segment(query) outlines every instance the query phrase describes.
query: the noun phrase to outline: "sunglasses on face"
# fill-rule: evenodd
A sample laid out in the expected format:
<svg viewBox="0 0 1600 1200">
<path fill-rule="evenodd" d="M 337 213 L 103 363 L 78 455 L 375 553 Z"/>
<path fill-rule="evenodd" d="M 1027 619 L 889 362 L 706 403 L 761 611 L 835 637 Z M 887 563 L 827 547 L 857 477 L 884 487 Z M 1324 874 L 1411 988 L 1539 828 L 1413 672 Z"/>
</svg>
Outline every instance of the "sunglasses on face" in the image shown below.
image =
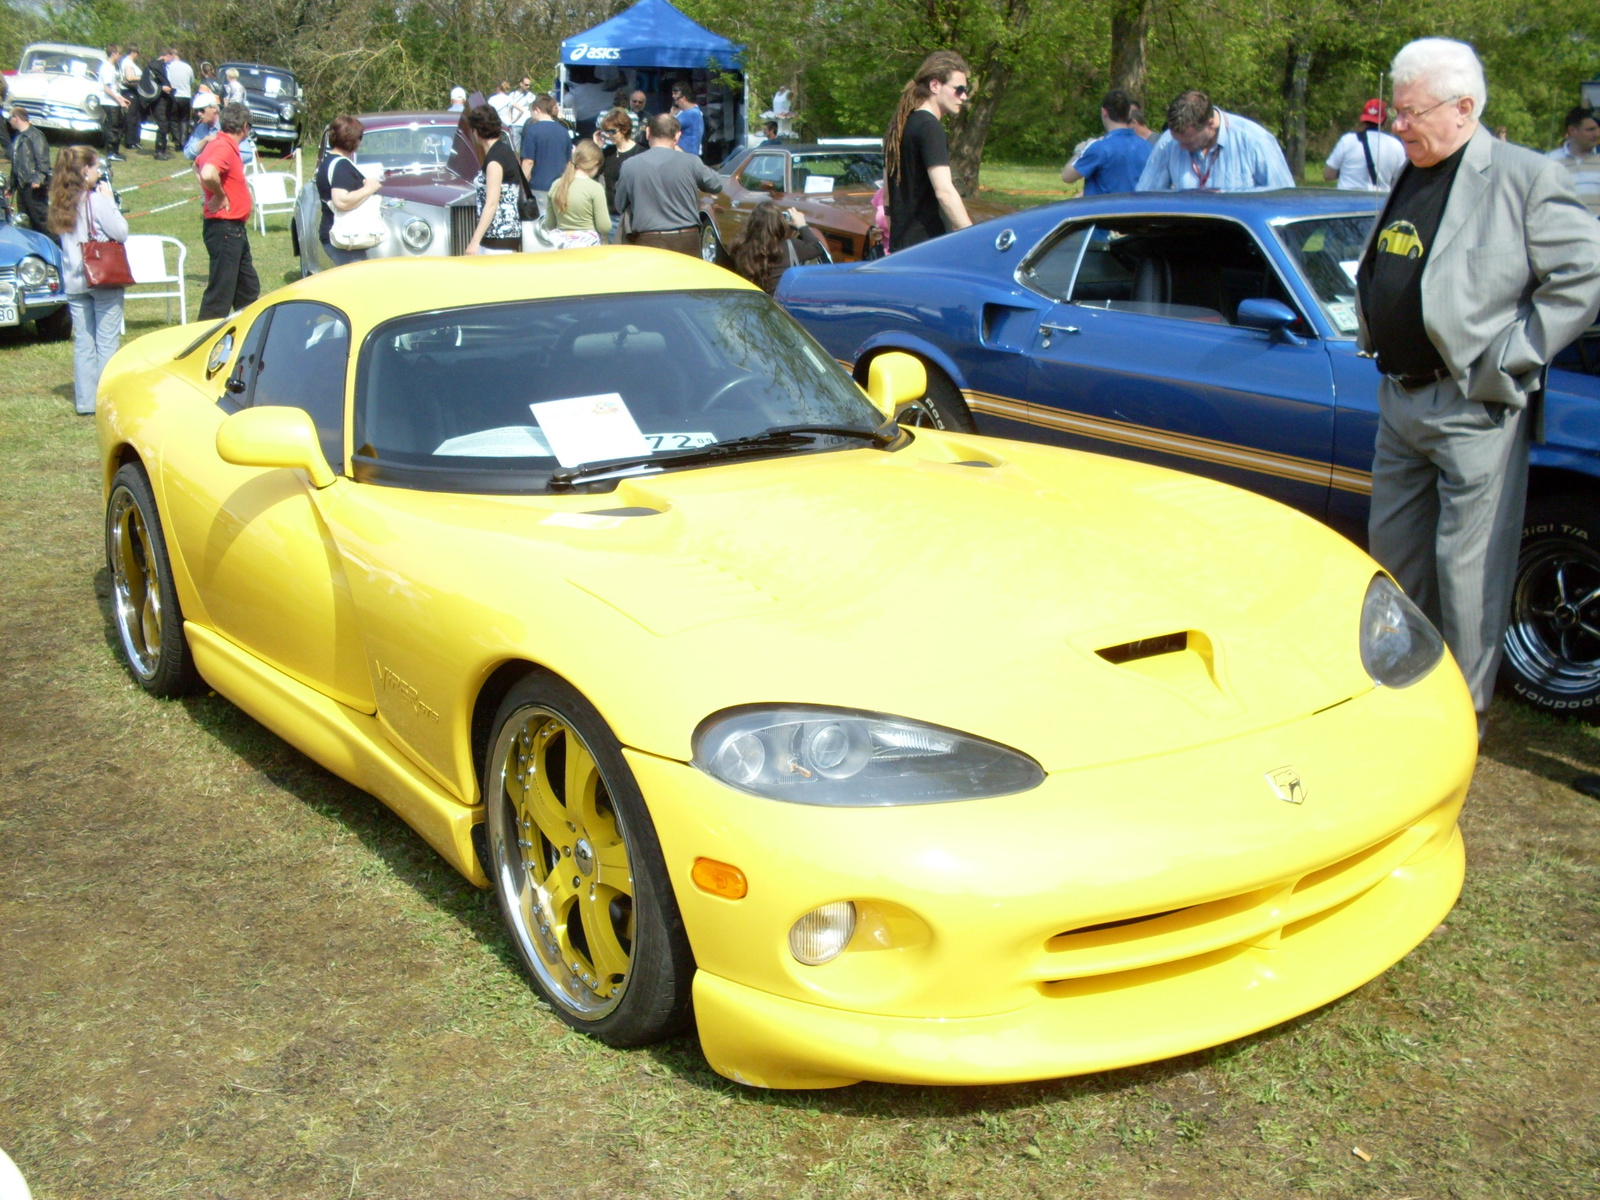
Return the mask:
<svg viewBox="0 0 1600 1200">
<path fill-rule="evenodd" d="M 958 85 L 951 89 L 957 98 L 966 98 L 969 94 L 969 89 L 967 85 Z"/>
</svg>

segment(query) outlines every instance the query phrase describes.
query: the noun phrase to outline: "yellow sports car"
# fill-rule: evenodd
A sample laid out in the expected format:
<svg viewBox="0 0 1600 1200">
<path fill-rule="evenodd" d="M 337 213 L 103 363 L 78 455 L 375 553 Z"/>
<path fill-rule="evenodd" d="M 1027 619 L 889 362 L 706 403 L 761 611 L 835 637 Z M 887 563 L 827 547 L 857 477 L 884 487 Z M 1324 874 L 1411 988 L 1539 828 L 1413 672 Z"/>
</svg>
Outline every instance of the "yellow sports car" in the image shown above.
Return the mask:
<svg viewBox="0 0 1600 1200">
<path fill-rule="evenodd" d="M 321 764 L 385 801 L 471 882 L 493 887 L 531 980 L 567 1023 L 623 1047 L 696 1026 L 708 1061 L 730 1079 L 772 1087 L 1016 1081 L 1098 1070 L 1186 1052 L 1264 1028 L 1350 992 L 1409 952 L 1454 904 L 1465 863 L 1456 820 L 1477 752 L 1473 707 L 1438 634 L 1366 555 L 1309 518 L 1240 490 L 1123 460 L 894 424 L 926 385 L 917 360 L 884 354 L 858 385 L 763 293 L 694 258 L 625 246 L 540 257 L 364 262 L 289 285 L 219 324 L 150 334 L 121 351 L 105 372 L 98 417 L 116 623 L 133 674 L 159 697 L 206 683 Z"/>
</svg>

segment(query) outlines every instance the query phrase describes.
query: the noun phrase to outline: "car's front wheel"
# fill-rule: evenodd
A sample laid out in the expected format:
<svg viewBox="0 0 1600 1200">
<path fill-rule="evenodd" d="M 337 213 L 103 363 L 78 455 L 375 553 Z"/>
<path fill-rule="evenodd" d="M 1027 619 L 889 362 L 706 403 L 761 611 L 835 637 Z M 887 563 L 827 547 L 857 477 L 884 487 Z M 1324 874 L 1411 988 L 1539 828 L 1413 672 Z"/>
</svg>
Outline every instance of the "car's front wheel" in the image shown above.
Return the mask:
<svg viewBox="0 0 1600 1200">
<path fill-rule="evenodd" d="M 938 368 L 927 364 L 927 387 L 924 396 L 901 411 L 898 420 L 901 425 L 913 427 L 930 427 L 942 430 L 966 433 L 976 432 L 976 425 L 959 390 Z"/>
<path fill-rule="evenodd" d="M 183 621 L 161 523 L 147 475 L 138 463 L 124 464 L 114 476 L 106 512 L 106 551 L 112 590 L 113 620 L 130 667 L 143 690 L 159 697 L 172 697 L 196 690 L 201 682 L 183 632 Z"/>
<path fill-rule="evenodd" d="M 566 1023 L 617 1047 L 644 1044 L 677 1033 L 688 1024 L 694 963 L 649 814 L 614 735 L 596 710 L 570 684 L 537 671 L 514 685 L 497 712 L 483 777 L 490 875 L 511 940 L 536 986 Z"/>
<path fill-rule="evenodd" d="M 708 221 L 701 224 L 701 255 L 704 261 L 712 265 L 725 266 L 729 265 L 727 257 L 724 253 L 714 225 Z"/>
<path fill-rule="evenodd" d="M 1520 697 L 1539 708 L 1600 721 L 1600 506 L 1582 497 L 1557 495 L 1529 498 L 1512 598 L 1511 616 L 1504 643 L 1503 681 Z"/>
</svg>

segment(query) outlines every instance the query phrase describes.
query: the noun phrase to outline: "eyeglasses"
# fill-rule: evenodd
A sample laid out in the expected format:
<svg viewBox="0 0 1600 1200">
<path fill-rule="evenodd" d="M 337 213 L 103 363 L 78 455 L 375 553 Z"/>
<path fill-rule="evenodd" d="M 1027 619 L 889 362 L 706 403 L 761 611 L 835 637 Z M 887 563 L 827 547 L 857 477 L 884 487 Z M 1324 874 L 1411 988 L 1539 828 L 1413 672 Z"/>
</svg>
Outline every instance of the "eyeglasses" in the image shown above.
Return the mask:
<svg viewBox="0 0 1600 1200">
<path fill-rule="evenodd" d="M 969 94 L 969 89 L 967 85 L 958 85 L 951 89 L 957 98 L 966 98 Z"/>
<path fill-rule="evenodd" d="M 1390 119 L 1391 124 L 1398 125 L 1403 123 L 1409 125 L 1443 105 L 1453 103 L 1461 98 L 1458 95 L 1438 102 L 1434 105 L 1421 110 L 1398 108 L 1392 110 Z"/>
</svg>

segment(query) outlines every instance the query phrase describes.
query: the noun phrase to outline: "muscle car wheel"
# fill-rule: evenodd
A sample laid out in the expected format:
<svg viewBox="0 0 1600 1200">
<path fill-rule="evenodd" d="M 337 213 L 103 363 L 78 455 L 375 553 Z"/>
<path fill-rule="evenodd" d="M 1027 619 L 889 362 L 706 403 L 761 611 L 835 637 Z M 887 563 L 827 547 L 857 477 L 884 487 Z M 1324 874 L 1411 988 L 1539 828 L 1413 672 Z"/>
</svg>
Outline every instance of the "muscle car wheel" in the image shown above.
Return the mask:
<svg viewBox="0 0 1600 1200">
<path fill-rule="evenodd" d="M 701 225 L 701 255 L 704 261 L 712 265 L 729 267 L 730 263 L 723 250 L 714 225 L 708 221 Z"/>
<path fill-rule="evenodd" d="M 170 697 L 193 691 L 200 683 L 183 632 L 183 618 L 173 583 L 172 574 L 159 516 L 144 468 L 132 463 L 124 465 L 114 476 L 106 514 L 107 562 L 111 579 L 113 616 L 127 660 L 141 686 L 155 696 Z"/>
<path fill-rule="evenodd" d="M 594 709 L 567 684 L 540 672 L 517 683 L 501 705 L 485 769 L 486 818 L 491 875 L 512 941 L 537 987 L 566 1022 L 615 1046 L 638 1045 L 676 1033 L 687 1023 L 694 963 L 648 813 L 614 736 Z"/>
<path fill-rule="evenodd" d="M 1600 508 L 1570 496 L 1530 497 L 1526 512 L 1510 620 L 1505 639 L 1504 676 L 1515 693 L 1536 706 L 1600 721 Z"/>
<path fill-rule="evenodd" d="M 927 390 L 923 397 L 901 412 L 899 424 L 914 427 L 928 427 L 957 432 L 976 432 L 976 425 L 960 392 L 942 371 L 930 364 L 925 364 L 927 368 Z"/>
</svg>

